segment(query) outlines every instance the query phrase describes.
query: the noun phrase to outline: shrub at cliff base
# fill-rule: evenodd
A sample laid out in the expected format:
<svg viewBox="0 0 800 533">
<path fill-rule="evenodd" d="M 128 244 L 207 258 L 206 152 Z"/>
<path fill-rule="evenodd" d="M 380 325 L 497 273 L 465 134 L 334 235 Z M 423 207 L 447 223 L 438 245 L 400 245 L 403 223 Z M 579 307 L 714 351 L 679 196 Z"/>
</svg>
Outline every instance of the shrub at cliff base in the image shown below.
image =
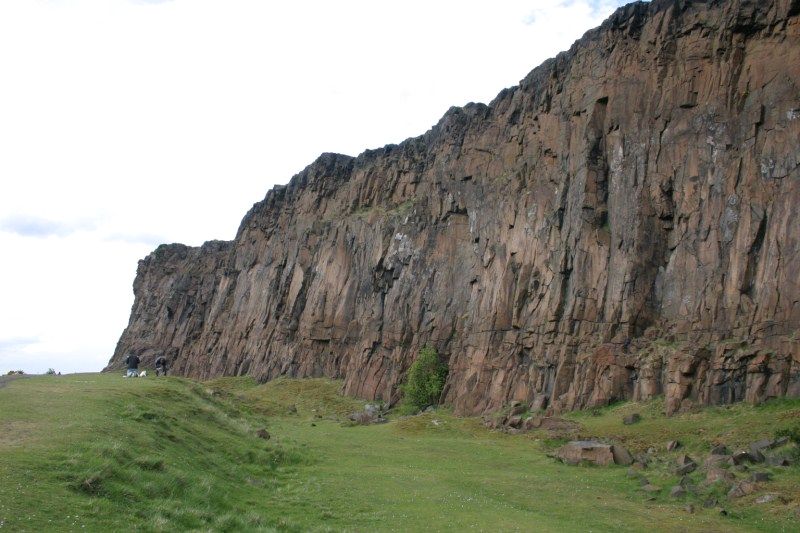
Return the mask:
<svg viewBox="0 0 800 533">
<path fill-rule="evenodd" d="M 448 370 L 446 365 L 440 361 L 436 350 L 430 347 L 426 347 L 421 350 L 419 355 L 409 369 L 406 383 L 402 386 L 403 398 L 398 408 L 401 413 L 405 414 L 418 412 L 428 406 L 437 404 L 443 389 Z"/>
</svg>

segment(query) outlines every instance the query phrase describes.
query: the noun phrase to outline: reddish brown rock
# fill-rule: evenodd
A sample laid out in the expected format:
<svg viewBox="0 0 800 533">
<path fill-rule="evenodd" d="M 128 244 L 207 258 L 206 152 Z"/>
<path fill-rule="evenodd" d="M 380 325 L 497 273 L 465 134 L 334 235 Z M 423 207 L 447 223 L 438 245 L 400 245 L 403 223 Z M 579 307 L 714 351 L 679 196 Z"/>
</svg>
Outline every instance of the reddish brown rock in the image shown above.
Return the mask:
<svg viewBox="0 0 800 533">
<path fill-rule="evenodd" d="M 584 461 L 604 466 L 614 463 L 614 457 L 611 445 L 592 441 L 572 441 L 563 446 L 556 452 L 556 456 L 564 462 L 568 464 L 577 465 Z"/>
<path fill-rule="evenodd" d="M 800 395 L 800 345 L 795 336 L 800 324 L 800 231 L 797 221 L 800 196 L 800 5 L 797 0 L 742 0 L 720 1 L 657 0 L 631 4 L 489 103 L 453 108 L 425 135 L 351 157 L 325 153 L 286 185 L 274 188 L 247 213 L 233 242 L 209 242 L 199 248 L 163 245 L 138 264 L 133 311 L 108 368 L 118 369 L 129 350 L 141 355 L 145 366 L 164 353 L 175 373 L 196 378 L 249 374 L 262 381 L 281 375 L 342 377 L 345 393 L 395 402 L 407 367 L 423 345 L 433 345 L 450 367 L 443 398 L 458 413 L 490 412 L 519 399 L 554 413 L 627 399 L 645 400 L 664 393 L 669 414 L 702 405 Z"/>
</svg>

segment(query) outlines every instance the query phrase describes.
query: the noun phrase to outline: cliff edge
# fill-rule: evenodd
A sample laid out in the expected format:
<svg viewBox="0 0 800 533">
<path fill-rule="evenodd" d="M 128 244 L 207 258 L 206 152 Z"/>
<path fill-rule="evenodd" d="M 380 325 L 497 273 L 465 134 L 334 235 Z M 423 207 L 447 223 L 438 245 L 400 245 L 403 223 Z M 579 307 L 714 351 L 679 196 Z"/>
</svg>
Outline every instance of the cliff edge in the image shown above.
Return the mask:
<svg viewBox="0 0 800 533">
<path fill-rule="evenodd" d="M 286 184 L 273 189 L 247 213 L 233 242 L 210 242 L 198 248 L 165 244 L 139 263 L 131 319 L 107 368 L 118 368 L 129 350 L 141 354 L 146 363 L 165 352 L 177 373 L 196 378 L 248 374 L 265 381 L 280 375 L 342 377 L 346 394 L 395 401 L 405 372 L 422 346 L 432 344 L 451 368 L 443 398 L 460 413 L 481 413 L 518 399 L 555 412 L 665 394 L 667 413 L 703 405 L 800 394 L 800 0 L 658 0 L 628 4 L 561 54 L 536 68 L 516 87 L 504 90 L 489 104 L 453 108 L 425 135 L 353 157 L 326 153 Z"/>
</svg>

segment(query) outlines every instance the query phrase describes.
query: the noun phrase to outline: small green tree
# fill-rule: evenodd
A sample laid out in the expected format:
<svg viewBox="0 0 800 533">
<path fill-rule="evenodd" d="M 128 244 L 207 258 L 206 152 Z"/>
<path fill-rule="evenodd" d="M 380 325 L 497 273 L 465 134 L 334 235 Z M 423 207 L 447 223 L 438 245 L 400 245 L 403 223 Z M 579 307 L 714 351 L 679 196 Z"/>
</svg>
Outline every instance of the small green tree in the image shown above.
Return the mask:
<svg viewBox="0 0 800 533">
<path fill-rule="evenodd" d="M 401 403 L 401 411 L 408 412 L 416 412 L 428 406 L 437 404 L 445 383 L 448 371 L 447 365 L 441 362 L 435 349 L 429 346 L 420 349 L 419 355 L 409 369 L 406 382 L 401 388 L 403 395 L 403 399 Z"/>
</svg>

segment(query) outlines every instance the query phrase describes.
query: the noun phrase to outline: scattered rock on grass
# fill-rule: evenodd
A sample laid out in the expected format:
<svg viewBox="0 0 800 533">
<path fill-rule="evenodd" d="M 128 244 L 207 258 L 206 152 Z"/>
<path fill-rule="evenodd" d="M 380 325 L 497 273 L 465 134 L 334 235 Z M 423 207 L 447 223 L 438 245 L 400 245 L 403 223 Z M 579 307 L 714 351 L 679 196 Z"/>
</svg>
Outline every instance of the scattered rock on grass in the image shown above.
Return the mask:
<svg viewBox="0 0 800 533">
<path fill-rule="evenodd" d="M 686 495 L 686 490 L 683 486 L 677 485 L 671 488 L 670 492 L 670 496 L 674 498 L 678 498 L 682 497 Z"/>
<path fill-rule="evenodd" d="M 782 497 L 777 494 L 770 493 L 759 497 L 755 501 L 756 504 L 763 504 L 770 503 L 775 501 L 779 501 L 782 503 L 787 503 Z"/>
<path fill-rule="evenodd" d="M 652 484 L 648 484 L 641 487 L 642 490 L 648 493 L 653 494 L 657 493 L 661 491 L 661 487 Z"/>
<path fill-rule="evenodd" d="M 352 413 L 348 416 L 349 420 L 360 425 L 367 425 L 387 422 L 387 419 L 383 417 L 380 412 L 373 409 L 365 409 L 366 410 Z"/>
<path fill-rule="evenodd" d="M 746 496 L 753 493 L 757 490 L 757 486 L 755 483 L 748 481 L 740 481 L 733 486 L 728 493 L 728 498 L 738 498 Z"/>
<path fill-rule="evenodd" d="M 684 508 L 685 511 L 690 514 L 693 514 L 695 509 L 693 504 L 687 504 Z"/>
<path fill-rule="evenodd" d="M 729 465 L 731 461 L 731 457 L 728 455 L 722 455 L 712 454 L 705 460 L 704 465 L 707 468 L 717 468 Z"/>
<path fill-rule="evenodd" d="M 789 437 L 787 436 L 782 436 L 775 440 L 773 448 L 776 448 L 781 447 L 789 443 Z"/>
<path fill-rule="evenodd" d="M 613 463 L 614 459 L 611 445 L 598 442 L 584 440 L 586 441 L 571 441 L 557 450 L 556 455 L 563 462 L 574 465 L 579 464 L 584 461 L 604 466 Z"/>
<path fill-rule="evenodd" d="M 771 478 L 771 474 L 768 472 L 755 472 L 750 476 L 750 481 L 755 482 L 768 482 Z"/>
<path fill-rule="evenodd" d="M 614 463 L 618 465 L 628 466 L 633 464 L 633 458 L 627 449 L 623 446 L 615 443 L 612 447 L 612 452 Z"/>
<path fill-rule="evenodd" d="M 725 482 L 730 482 L 734 480 L 735 476 L 730 472 L 724 469 L 716 467 L 712 467 L 708 469 L 706 477 L 706 482 L 710 484 L 715 483 L 720 481 Z"/>
<path fill-rule="evenodd" d="M 262 428 L 263 429 L 259 429 L 256 433 L 256 436 L 260 438 L 266 440 L 270 440 L 271 436 L 267 430 Z"/>
<path fill-rule="evenodd" d="M 731 456 L 731 460 L 734 465 L 738 465 L 742 464 L 746 462 L 755 463 L 759 463 L 764 462 L 765 457 L 759 452 L 738 451 Z"/>
<path fill-rule="evenodd" d="M 704 500 L 703 505 L 705 508 L 712 508 L 717 506 L 718 502 L 719 501 L 715 498 L 711 497 Z"/>
<path fill-rule="evenodd" d="M 672 451 L 676 450 L 681 446 L 680 442 L 676 440 L 673 440 L 666 443 L 666 450 L 668 451 Z"/>
<path fill-rule="evenodd" d="M 710 453 L 715 456 L 725 456 L 730 455 L 728 450 L 726 446 L 721 444 L 713 447 Z"/>
<path fill-rule="evenodd" d="M 787 457 L 783 455 L 777 455 L 775 456 L 771 456 L 766 458 L 766 462 L 768 466 L 772 466 L 783 467 L 790 466 L 791 460 Z"/>
<path fill-rule="evenodd" d="M 772 449 L 775 445 L 775 441 L 771 439 L 761 439 L 750 444 L 749 448 L 750 448 L 751 452 L 757 453 L 765 450 Z"/>
<path fill-rule="evenodd" d="M 631 425 L 637 423 L 641 420 L 641 415 L 637 413 L 632 413 L 634 414 L 627 415 L 623 417 L 623 424 L 626 425 Z"/>
</svg>

